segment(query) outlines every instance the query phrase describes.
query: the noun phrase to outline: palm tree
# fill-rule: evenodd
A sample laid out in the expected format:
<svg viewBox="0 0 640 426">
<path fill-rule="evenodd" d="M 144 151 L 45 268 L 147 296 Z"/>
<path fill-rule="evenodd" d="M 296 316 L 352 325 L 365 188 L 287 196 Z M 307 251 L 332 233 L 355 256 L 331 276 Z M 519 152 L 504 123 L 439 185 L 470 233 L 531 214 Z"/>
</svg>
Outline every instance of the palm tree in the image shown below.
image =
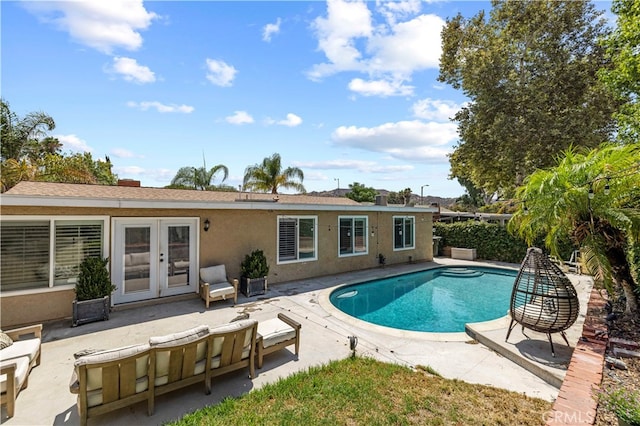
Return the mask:
<svg viewBox="0 0 640 426">
<path fill-rule="evenodd" d="M 281 163 L 281 158 L 278 153 L 274 153 L 271 157 L 265 157 L 261 164 L 256 164 L 245 169 L 243 184 L 244 190 L 251 190 L 259 192 L 270 192 L 273 194 L 278 194 L 278 188 L 287 188 L 294 189 L 302 193 L 307 192 L 302 184 L 304 177 L 303 171 L 299 168 L 295 167 L 288 167 L 283 170 Z M 300 182 L 294 180 L 299 178 Z"/>
<path fill-rule="evenodd" d="M 12 159 L 19 161 L 29 154 L 33 147 L 33 142 L 38 143 L 39 138 L 55 128 L 55 122 L 51 117 L 43 112 L 32 112 L 21 118 L 11 111 L 8 103 L 3 98 L 0 102 L 0 134 L 2 141 L 0 150 L 2 160 L 5 161 Z"/>
<path fill-rule="evenodd" d="M 198 168 L 194 167 L 184 167 L 180 168 L 170 183 L 172 187 L 176 187 L 203 190 L 214 190 L 215 186 L 212 182 L 218 172 L 223 171 L 223 176 L 221 183 L 228 178 L 228 169 L 225 165 L 219 164 L 207 170 L 206 166 Z"/>
<path fill-rule="evenodd" d="M 611 294 L 616 286 L 622 290 L 626 299 L 625 313 L 638 315 L 637 286 L 631 273 L 631 262 L 627 255 L 630 247 L 640 242 L 640 143 L 624 145 L 606 144 L 590 152 L 580 153 L 571 148 L 567 150 L 554 168 L 537 171 L 528 177 L 524 185 L 517 190 L 517 197 L 523 208 L 516 212 L 509 223 L 509 229 L 518 233 L 530 244 L 539 236 L 545 236 L 545 244 L 553 255 L 559 256 L 559 241 L 568 237 L 581 251 L 586 268 L 594 277 L 595 281 L 604 284 Z"/>
</svg>

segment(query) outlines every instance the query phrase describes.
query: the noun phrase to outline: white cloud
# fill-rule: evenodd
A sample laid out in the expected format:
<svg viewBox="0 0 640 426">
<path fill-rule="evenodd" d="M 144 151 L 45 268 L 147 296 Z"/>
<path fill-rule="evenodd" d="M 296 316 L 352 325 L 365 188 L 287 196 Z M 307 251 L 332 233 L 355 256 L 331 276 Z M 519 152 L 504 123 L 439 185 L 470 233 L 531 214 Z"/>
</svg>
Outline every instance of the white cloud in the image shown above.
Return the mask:
<svg viewBox="0 0 640 426">
<path fill-rule="evenodd" d="M 365 173 L 385 173 L 414 170 L 414 166 L 410 165 L 379 165 L 376 161 L 355 160 L 351 160 L 337 159 L 339 160 L 334 160 L 303 162 L 298 161 L 293 163 L 294 166 L 306 169 L 327 170 L 353 170 Z"/>
<path fill-rule="evenodd" d="M 422 4 L 416 0 L 397 2 L 383 2 L 369 3 L 364 1 L 346 2 L 342 0 L 328 0 L 326 17 L 319 17 L 313 22 L 312 27 L 318 40 L 318 49 L 326 55 L 327 62 L 313 65 L 307 73 L 308 78 L 317 81 L 333 74 L 345 71 L 360 72 L 369 75 L 369 82 L 362 79 L 354 79 L 348 87 L 360 95 L 372 96 L 411 95 L 414 87 L 404 84 L 410 81 L 414 72 L 430 68 L 438 68 L 441 51 L 441 43 L 440 32 L 446 21 L 436 15 L 428 14 L 418 15 Z M 375 14 L 368 8 L 368 4 L 374 4 Z"/>
<path fill-rule="evenodd" d="M 41 20 L 54 25 L 60 30 L 67 32 L 75 41 L 109 55 L 115 48 L 123 48 L 127 50 L 136 50 L 141 47 L 143 41 L 140 31 L 147 29 L 158 16 L 154 13 L 146 10 L 142 0 L 111 0 L 105 1 L 24 2 L 23 6 Z"/>
<path fill-rule="evenodd" d="M 136 166 L 124 166 L 118 167 L 114 166 L 113 169 L 115 173 L 122 177 L 127 177 L 132 175 L 137 176 L 142 175 L 146 173 L 146 171 L 144 168 Z"/>
<path fill-rule="evenodd" d="M 412 86 L 403 85 L 401 81 L 377 80 L 373 80 L 365 81 L 359 78 L 355 78 L 349 83 L 348 88 L 352 91 L 364 96 L 378 96 L 382 97 L 395 96 L 408 96 L 412 94 L 414 87 Z"/>
<path fill-rule="evenodd" d="M 426 123 L 418 120 L 386 123 L 376 127 L 341 126 L 332 133 L 332 139 L 336 145 L 351 147 L 374 152 L 385 153 L 395 159 L 419 161 L 436 161 L 443 162 L 447 161 L 446 155 L 451 151 L 450 144 L 457 139 L 456 125 L 452 123 L 440 123 L 430 122 Z"/>
<path fill-rule="evenodd" d="M 86 141 L 80 139 L 77 135 L 73 134 L 67 135 L 52 135 L 56 138 L 61 142 L 63 150 L 68 150 L 74 152 L 92 152 L 93 149 L 87 145 Z"/>
<path fill-rule="evenodd" d="M 161 113 L 189 113 L 194 112 L 195 108 L 187 105 L 165 104 L 155 101 L 144 101 L 139 103 L 131 101 L 127 103 L 128 107 L 139 109 L 145 111 L 150 109 L 154 109 Z"/>
<path fill-rule="evenodd" d="M 135 59 L 124 57 L 113 57 L 113 65 L 110 71 L 122 75 L 125 80 L 128 81 L 142 84 L 147 83 L 152 83 L 156 81 L 155 73 L 145 66 L 139 65 Z"/>
<path fill-rule="evenodd" d="M 295 127 L 301 124 L 303 120 L 302 119 L 302 118 L 292 113 L 288 113 L 286 117 L 286 119 L 278 121 L 277 124 L 290 127 Z"/>
<path fill-rule="evenodd" d="M 227 118 L 224 119 L 229 123 L 238 125 L 247 124 L 253 123 L 254 121 L 253 117 L 245 111 L 235 111 L 234 115 L 225 117 Z"/>
<path fill-rule="evenodd" d="M 457 112 L 463 107 L 452 101 L 446 100 L 436 100 L 427 98 L 416 102 L 412 105 L 411 109 L 415 117 L 426 120 L 432 120 L 444 122 L 449 120 L 454 117 Z"/>
<path fill-rule="evenodd" d="M 111 154 L 117 158 L 144 158 L 144 156 L 135 154 L 133 152 L 123 148 L 115 148 L 111 150 Z"/>
<path fill-rule="evenodd" d="M 231 86 L 237 72 L 237 71 L 233 66 L 229 65 L 223 61 L 206 58 L 207 72 L 206 78 L 215 85 L 226 87 Z"/>
<path fill-rule="evenodd" d="M 312 24 L 318 39 L 318 49 L 323 51 L 330 63 L 315 65 L 308 74 L 310 78 L 316 80 L 340 71 L 355 70 L 362 68 L 360 63 L 361 55 L 355 43 L 356 39 L 369 37 L 372 33 L 371 13 L 366 4 L 362 2 L 349 2 L 341 0 L 327 0 L 327 17 L 318 17 Z"/>
<path fill-rule="evenodd" d="M 270 42 L 273 34 L 278 34 L 280 31 L 281 19 L 277 17 L 276 23 L 272 24 L 271 23 L 264 26 L 263 31 L 263 35 L 262 39 L 266 42 Z"/>
</svg>

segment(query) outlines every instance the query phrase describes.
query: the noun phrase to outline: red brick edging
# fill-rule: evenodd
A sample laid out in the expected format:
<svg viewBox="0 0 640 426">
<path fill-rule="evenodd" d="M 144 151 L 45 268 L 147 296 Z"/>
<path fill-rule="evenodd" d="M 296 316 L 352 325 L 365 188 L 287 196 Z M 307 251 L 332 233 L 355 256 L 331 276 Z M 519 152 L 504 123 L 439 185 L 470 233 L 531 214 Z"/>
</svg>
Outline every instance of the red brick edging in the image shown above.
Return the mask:
<svg viewBox="0 0 640 426">
<path fill-rule="evenodd" d="M 604 320 L 604 306 L 607 302 L 598 290 L 592 289 L 583 328 L 582 337 L 576 345 L 565 377 L 551 412 L 546 415 L 546 426 L 571 425 L 593 425 L 596 417 L 597 402 L 595 393 L 600 386 L 604 364 L 605 352 L 607 344 L 607 330 Z"/>
</svg>

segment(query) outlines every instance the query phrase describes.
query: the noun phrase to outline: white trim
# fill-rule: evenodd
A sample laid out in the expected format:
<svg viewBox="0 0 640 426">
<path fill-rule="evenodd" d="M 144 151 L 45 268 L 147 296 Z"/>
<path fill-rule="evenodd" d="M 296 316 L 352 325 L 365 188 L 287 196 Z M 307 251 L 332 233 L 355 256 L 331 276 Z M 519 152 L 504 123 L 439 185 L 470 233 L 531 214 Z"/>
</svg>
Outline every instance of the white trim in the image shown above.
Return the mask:
<svg viewBox="0 0 640 426">
<path fill-rule="evenodd" d="M 154 209 L 179 209 L 230 210 L 279 210 L 318 211 L 389 212 L 405 213 L 410 209 L 412 213 L 437 213 L 439 209 L 430 207 L 417 207 L 364 205 L 306 204 L 271 202 L 252 202 L 248 201 L 236 202 L 192 201 L 160 200 L 131 200 L 99 198 L 71 197 L 56 197 L 9 195 L 0 195 L 0 204 L 7 206 L 67 207 L 123 208 Z"/>
<path fill-rule="evenodd" d="M 407 215 L 392 216 L 392 243 L 393 251 L 414 250 L 416 246 L 416 220 L 415 216 Z M 396 249 L 395 242 L 395 220 L 399 218 L 405 219 L 412 218 L 412 246 L 404 246 Z M 403 245 L 404 243 L 404 237 L 403 239 Z M 404 226 L 404 220 L 403 223 Z"/>
<path fill-rule="evenodd" d="M 338 215 L 338 236 L 337 240 L 338 250 L 338 257 L 343 258 L 356 256 L 369 255 L 369 219 L 368 215 Z M 353 221 L 357 219 L 365 219 L 365 228 L 364 232 L 365 242 L 365 251 L 361 252 L 357 252 L 347 253 L 344 254 L 340 253 L 340 240 L 341 236 L 340 231 L 340 223 L 341 219 L 350 219 Z"/>
<path fill-rule="evenodd" d="M 27 289 L 22 290 L 2 291 L 0 294 L 0 299 L 12 297 L 22 296 L 36 294 L 47 293 L 57 291 L 66 291 L 75 289 L 75 285 L 69 284 L 52 287 L 47 287 Z"/>
<path fill-rule="evenodd" d="M 276 220 L 277 220 L 276 225 L 276 264 L 287 264 L 317 261 L 319 256 L 318 249 L 318 215 L 277 215 Z M 280 261 L 280 219 L 296 219 L 296 259 Z M 310 258 L 300 258 L 299 239 L 299 223 L 300 219 L 314 219 L 314 224 L 313 229 L 314 257 Z"/>
</svg>

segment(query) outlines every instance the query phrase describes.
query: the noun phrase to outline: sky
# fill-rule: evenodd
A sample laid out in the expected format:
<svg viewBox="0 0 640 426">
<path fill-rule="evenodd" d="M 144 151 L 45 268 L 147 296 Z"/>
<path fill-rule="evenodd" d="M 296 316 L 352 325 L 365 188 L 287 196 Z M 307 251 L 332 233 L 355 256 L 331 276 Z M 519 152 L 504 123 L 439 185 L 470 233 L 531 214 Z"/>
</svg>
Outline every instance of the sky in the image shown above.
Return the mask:
<svg viewBox="0 0 640 426">
<path fill-rule="evenodd" d="M 140 180 L 142 186 L 161 187 L 168 185 L 180 167 L 226 165 L 230 176 L 222 183 L 222 172 L 212 181 L 238 187 L 242 182 L 245 169 L 276 153 L 280 154 L 283 167 L 299 167 L 303 172 L 306 192 L 347 188 L 355 182 L 395 192 L 410 188 L 416 194 L 458 198 L 465 190 L 449 177 L 450 168 L 447 156 L 458 142 L 457 126 L 450 119 L 467 100 L 462 92 L 437 81 L 441 45 L 440 32 L 446 20 L 460 13 L 469 18 L 482 9 L 490 11 L 490 2 L 473 1 L 310 1 L 106 1 L 1 1 L 1 85 L 2 97 L 20 118 L 33 111 L 44 111 L 56 121 L 56 128 L 48 134 L 61 140 L 63 153 L 90 152 L 94 159 L 109 157 L 119 178 Z"/>
</svg>

